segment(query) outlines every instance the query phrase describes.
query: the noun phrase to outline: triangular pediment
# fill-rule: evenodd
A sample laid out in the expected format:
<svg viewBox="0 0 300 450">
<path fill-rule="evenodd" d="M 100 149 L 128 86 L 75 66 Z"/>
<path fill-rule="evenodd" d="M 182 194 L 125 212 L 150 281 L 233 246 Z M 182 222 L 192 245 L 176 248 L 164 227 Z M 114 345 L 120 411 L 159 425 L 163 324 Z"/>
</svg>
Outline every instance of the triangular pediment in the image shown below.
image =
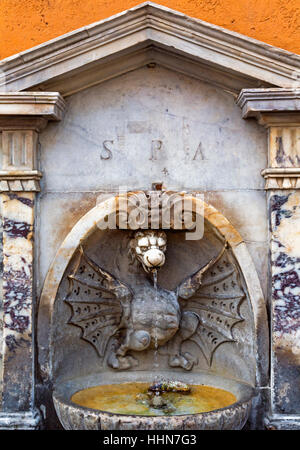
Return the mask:
<svg viewBox="0 0 300 450">
<path fill-rule="evenodd" d="M 300 86 L 300 56 L 239 34 L 185 15 L 176 11 L 152 3 L 146 2 L 132 9 L 64 35 L 6 59 L 0 62 L 0 92 L 21 91 L 59 91 L 63 96 L 67 96 L 103 81 L 147 65 L 158 65 L 197 78 L 224 89 L 234 95 L 238 94 L 242 88 L 275 87 L 293 88 Z"/>
</svg>

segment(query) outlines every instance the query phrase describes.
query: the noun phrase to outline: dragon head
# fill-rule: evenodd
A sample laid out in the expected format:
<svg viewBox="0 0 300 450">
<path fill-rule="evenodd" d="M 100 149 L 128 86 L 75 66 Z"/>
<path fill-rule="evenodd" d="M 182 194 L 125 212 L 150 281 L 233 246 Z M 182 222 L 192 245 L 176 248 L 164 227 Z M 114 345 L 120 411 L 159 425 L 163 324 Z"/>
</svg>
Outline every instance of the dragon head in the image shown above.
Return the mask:
<svg viewBox="0 0 300 450">
<path fill-rule="evenodd" d="M 136 259 L 141 263 L 143 267 L 146 272 L 150 272 L 154 269 L 161 267 L 165 261 L 165 254 L 167 243 L 167 239 L 166 234 L 162 231 L 148 230 L 143 231 L 137 231 L 134 236 L 130 243 L 130 247 Z"/>
</svg>

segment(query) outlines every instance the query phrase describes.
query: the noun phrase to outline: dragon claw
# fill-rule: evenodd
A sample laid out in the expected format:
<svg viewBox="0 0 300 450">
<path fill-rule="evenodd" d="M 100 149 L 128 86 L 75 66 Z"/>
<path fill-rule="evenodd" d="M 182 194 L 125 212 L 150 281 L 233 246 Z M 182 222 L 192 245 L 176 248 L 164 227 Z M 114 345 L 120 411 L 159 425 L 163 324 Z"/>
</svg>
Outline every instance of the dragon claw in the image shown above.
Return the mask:
<svg viewBox="0 0 300 450">
<path fill-rule="evenodd" d="M 192 369 L 195 363 L 196 364 L 197 363 L 197 359 L 195 358 L 190 354 L 186 352 L 184 355 L 180 354 L 174 356 L 170 358 L 169 363 L 170 367 L 180 367 L 188 371 Z"/>
<path fill-rule="evenodd" d="M 116 355 L 112 353 L 109 357 L 107 362 L 109 366 L 113 368 L 114 369 L 120 370 L 124 370 L 132 368 L 137 366 L 138 364 L 137 360 L 131 356 L 116 356 Z"/>
</svg>

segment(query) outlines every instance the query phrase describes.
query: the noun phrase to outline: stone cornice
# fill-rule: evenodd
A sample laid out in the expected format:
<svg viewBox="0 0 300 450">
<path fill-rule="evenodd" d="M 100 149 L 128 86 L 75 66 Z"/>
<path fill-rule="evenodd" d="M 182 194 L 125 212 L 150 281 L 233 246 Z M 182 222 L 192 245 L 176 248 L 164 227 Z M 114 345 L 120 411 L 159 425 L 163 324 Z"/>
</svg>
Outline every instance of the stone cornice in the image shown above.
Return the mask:
<svg viewBox="0 0 300 450">
<path fill-rule="evenodd" d="M 7 116 L 12 117 L 16 116 L 21 117 L 25 116 L 30 117 L 32 116 L 45 118 L 49 120 L 62 120 L 66 106 L 64 99 L 59 93 L 55 92 L 5 92 L 7 93 L 0 92 L 0 120 Z"/>
<path fill-rule="evenodd" d="M 270 88 L 266 89 L 243 89 L 240 93 L 236 101 L 237 105 L 241 107 L 243 118 L 253 117 L 258 112 L 292 112 L 300 110 L 300 89 L 294 88 L 287 89 L 281 88 Z"/>
<path fill-rule="evenodd" d="M 0 90 L 23 90 L 45 85 L 60 81 L 59 91 L 68 96 L 68 78 L 88 68 L 96 67 L 98 63 L 108 58 L 116 60 L 123 54 L 129 55 L 139 49 L 146 49 L 150 47 L 167 49 L 168 53 L 187 57 L 193 61 L 226 73 L 235 77 L 240 75 L 246 79 L 244 87 L 259 85 L 286 87 L 300 86 L 300 56 L 233 32 L 152 3 L 148 2 L 119 14 L 69 33 L 26 51 L 5 59 L 0 64 L 0 71 L 4 74 L 0 78 Z M 85 79 L 86 86 L 90 85 L 90 80 Z"/>
<path fill-rule="evenodd" d="M 280 88 L 270 88 L 266 89 L 243 89 L 240 93 L 236 101 L 237 105 L 242 109 L 242 115 L 244 119 L 253 117 L 257 119 L 260 124 L 266 126 L 298 126 L 300 123 L 300 88 L 294 88 L 288 89 Z"/>
<path fill-rule="evenodd" d="M 265 178 L 266 182 L 265 189 L 269 190 L 270 189 L 278 190 L 285 189 L 300 189 L 300 168 L 270 168 L 264 169 L 260 174 Z"/>
</svg>

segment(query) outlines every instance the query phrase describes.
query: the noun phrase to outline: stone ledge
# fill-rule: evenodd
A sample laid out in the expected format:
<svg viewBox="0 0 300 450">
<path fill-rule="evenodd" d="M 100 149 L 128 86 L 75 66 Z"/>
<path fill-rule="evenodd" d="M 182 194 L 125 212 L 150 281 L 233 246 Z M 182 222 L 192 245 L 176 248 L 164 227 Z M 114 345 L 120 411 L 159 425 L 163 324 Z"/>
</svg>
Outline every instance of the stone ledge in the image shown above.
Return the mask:
<svg viewBox="0 0 300 450">
<path fill-rule="evenodd" d="M 279 88 L 266 88 L 264 89 L 242 89 L 236 101 L 237 105 L 242 109 L 242 117 L 245 119 L 252 117 L 256 118 L 261 125 L 269 126 L 274 125 L 300 125 L 300 89 L 294 88 L 289 89 Z"/>
<path fill-rule="evenodd" d="M 0 412 L 0 430 L 37 430 L 41 428 L 42 424 L 42 418 L 41 414 L 38 409 L 34 409 L 33 411 L 13 413 L 6 413 Z"/>
<path fill-rule="evenodd" d="M 12 116 L 12 118 L 15 116 L 37 116 L 46 118 L 49 120 L 61 120 L 67 107 L 63 98 L 58 92 L 14 92 L 6 93 L 0 92 L 0 116 Z"/>
</svg>

